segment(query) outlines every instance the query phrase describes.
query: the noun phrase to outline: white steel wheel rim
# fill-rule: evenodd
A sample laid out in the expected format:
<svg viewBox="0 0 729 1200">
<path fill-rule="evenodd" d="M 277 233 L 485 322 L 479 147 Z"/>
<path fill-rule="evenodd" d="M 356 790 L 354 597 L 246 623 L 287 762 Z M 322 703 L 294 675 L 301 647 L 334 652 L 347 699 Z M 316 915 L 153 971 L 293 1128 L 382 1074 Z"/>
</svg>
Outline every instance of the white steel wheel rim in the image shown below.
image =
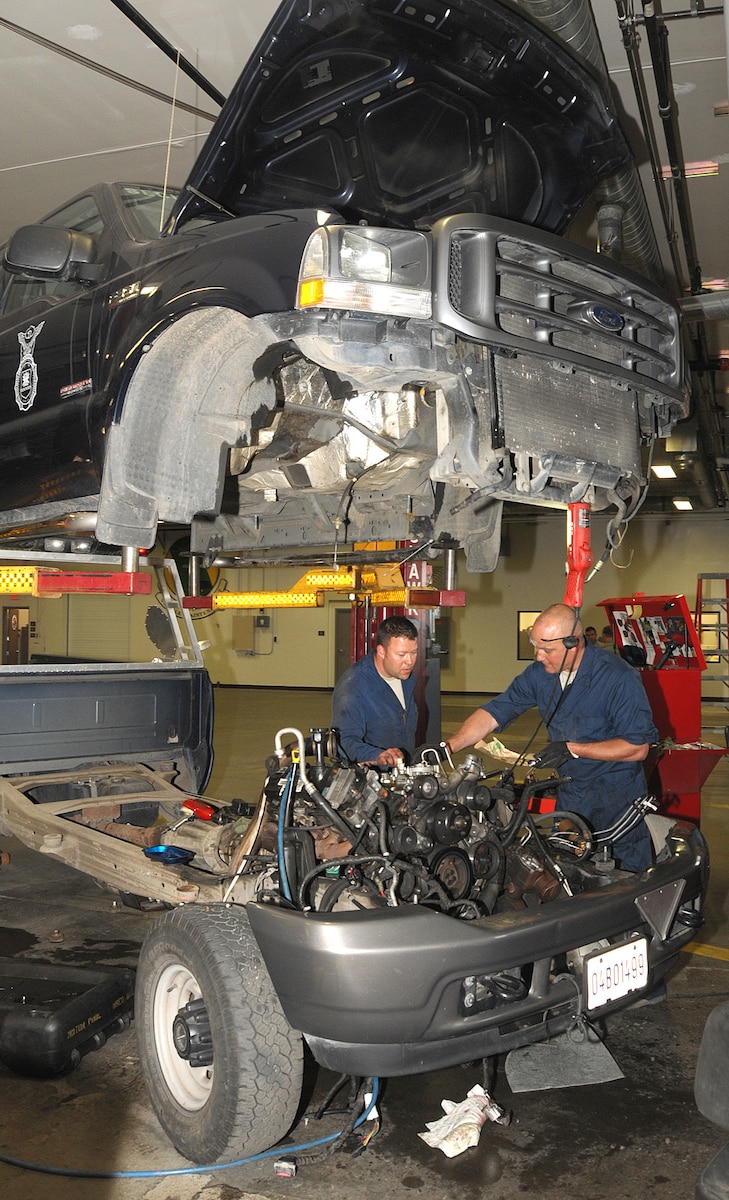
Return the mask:
<svg viewBox="0 0 729 1200">
<path fill-rule="evenodd" d="M 173 1036 L 173 1023 L 180 1009 L 193 1000 L 202 999 L 202 991 L 194 975 L 183 964 L 175 963 L 166 968 L 160 976 L 155 992 L 153 1010 L 153 1018 L 155 1045 L 165 1081 L 175 1101 L 185 1110 L 193 1112 L 202 1109 L 209 1099 L 212 1088 L 213 1066 L 193 1067 L 177 1053 Z"/>
</svg>

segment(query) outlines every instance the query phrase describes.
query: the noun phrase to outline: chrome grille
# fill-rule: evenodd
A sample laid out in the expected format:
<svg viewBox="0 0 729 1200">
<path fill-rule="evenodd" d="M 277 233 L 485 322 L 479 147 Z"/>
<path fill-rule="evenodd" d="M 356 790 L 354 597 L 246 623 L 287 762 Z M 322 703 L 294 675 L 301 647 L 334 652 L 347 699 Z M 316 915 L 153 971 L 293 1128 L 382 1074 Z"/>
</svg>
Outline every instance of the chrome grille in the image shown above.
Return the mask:
<svg viewBox="0 0 729 1200">
<path fill-rule="evenodd" d="M 440 308 L 437 317 L 467 336 L 485 342 L 545 356 L 644 389 L 683 397 L 683 372 L 677 308 L 662 293 L 618 263 L 585 250 L 567 241 L 492 218 L 446 218 L 447 252 L 447 293 L 450 316 Z"/>
</svg>

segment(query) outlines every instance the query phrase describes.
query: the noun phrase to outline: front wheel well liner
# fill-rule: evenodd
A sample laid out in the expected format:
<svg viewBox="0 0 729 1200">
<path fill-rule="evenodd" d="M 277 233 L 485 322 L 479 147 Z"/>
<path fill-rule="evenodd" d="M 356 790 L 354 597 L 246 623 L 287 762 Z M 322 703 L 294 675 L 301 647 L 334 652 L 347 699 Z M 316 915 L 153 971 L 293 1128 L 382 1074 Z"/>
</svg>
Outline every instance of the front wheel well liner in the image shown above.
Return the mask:
<svg viewBox="0 0 729 1200">
<path fill-rule="evenodd" d="M 229 308 L 200 307 L 180 317 L 160 332 L 139 359 L 126 389 L 121 414 L 108 430 L 96 536 L 108 544 L 152 548 L 159 520 L 188 525 L 197 514 L 214 514 L 219 511 L 229 447 L 246 444 L 255 412 L 276 408 L 276 391 L 273 379 L 253 369 L 276 338 L 263 319 L 249 318 Z"/>
</svg>

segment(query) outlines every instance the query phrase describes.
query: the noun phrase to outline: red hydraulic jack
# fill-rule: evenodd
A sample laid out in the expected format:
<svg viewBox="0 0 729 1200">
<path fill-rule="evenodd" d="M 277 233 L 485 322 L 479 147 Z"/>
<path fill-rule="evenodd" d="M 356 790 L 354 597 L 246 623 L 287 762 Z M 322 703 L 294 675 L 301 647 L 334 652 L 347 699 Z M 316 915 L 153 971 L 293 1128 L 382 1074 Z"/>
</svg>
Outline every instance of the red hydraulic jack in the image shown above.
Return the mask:
<svg viewBox="0 0 729 1200">
<path fill-rule="evenodd" d="M 578 613 L 582 606 L 584 585 L 587 574 L 593 563 L 590 528 L 590 505 L 584 502 L 573 502 L 568 504 L 567 519 L 567 575 L 563 603 L 575 609 Z"/>
</svg>

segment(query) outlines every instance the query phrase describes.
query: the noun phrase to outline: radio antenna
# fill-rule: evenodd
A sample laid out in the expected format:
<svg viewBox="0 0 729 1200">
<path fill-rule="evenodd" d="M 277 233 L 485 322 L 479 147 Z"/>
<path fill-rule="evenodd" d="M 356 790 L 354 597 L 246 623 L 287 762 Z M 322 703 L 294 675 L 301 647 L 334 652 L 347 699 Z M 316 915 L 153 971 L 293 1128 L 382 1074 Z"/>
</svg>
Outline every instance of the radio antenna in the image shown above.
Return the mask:
<svg viewBox="0 0 729 1200">
<path fill-rule="evenodd" d="M 180 52 L 178 48 L 176 64 L 174 85 L 170 115 L 170 120 L 168 137 L 163 189 L 162 202 L 160 212 L 160 218 L 159 231 L 161 235 L 164 224 L 165 205 L 168 186 L 173 130 L 176 111 L 177 90 L 178 86 L 180 67 Z"/>
</svg>

